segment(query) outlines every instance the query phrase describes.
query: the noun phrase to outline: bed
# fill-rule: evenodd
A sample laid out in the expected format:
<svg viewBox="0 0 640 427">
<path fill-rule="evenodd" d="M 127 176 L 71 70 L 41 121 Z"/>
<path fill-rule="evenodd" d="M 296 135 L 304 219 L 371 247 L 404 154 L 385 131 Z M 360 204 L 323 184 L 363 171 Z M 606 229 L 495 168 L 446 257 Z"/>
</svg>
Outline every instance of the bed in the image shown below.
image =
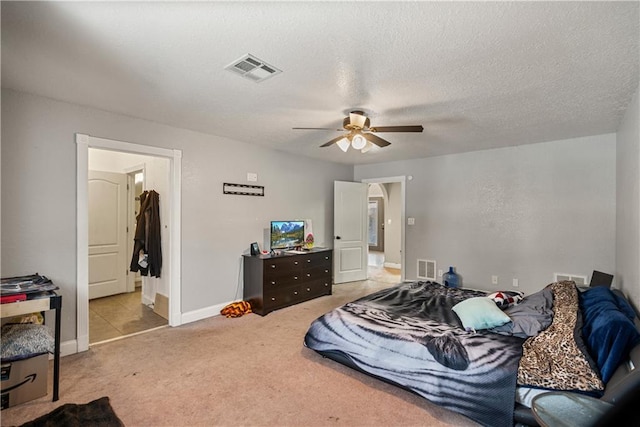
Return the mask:
<svg viewBox="0 0 640 427">
<path fill-rule="evenodd" d="M 535 395 L 548 390 L 564 390 L 602 397 L 608 382 L 633 348 L 640 346 L 640 334 L 637 329 L 635 312 L 622 296 L 603 286 L 580 293 L 574 282 L 553 283 L 528 296 L 511 292 L 489 293 L 477 290 L 449 288 L 435 282 L 417 281 L 399 284 L 363 297 L 328 312 L 312 322 L 304 338 L 304 345 L 324 356 L 387 382 L 407 389 L 437 404 L 464 415 L 483 425 L 512 426 L 515 420 L 535 425 L 528 406 Z"/>
</svg>

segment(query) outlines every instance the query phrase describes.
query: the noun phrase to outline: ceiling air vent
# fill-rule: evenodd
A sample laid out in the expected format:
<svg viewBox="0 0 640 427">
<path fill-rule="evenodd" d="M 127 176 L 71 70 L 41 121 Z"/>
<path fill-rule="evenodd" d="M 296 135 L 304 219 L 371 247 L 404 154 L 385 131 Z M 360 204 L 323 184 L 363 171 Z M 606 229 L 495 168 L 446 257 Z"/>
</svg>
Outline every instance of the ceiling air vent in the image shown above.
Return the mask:
<svg viewBox="0 0 640 427">
<path fill-rule="evenodd" d="M 282 72 L 282 71 L 249 54 L 248 54 L 235 61 L 224 68 L 255 82 L 261 82 L 269 78 Z"/>
</svg>

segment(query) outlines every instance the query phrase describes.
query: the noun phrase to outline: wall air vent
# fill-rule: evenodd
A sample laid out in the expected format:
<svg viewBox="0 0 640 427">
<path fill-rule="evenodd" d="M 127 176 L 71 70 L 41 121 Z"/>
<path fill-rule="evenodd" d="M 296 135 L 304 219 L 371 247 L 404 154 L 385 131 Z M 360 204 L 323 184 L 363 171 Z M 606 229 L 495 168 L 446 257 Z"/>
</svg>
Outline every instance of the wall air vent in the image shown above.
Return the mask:
<svg viewBox="0 0 640 427">
<path fill-rule="evenodd" d="M 225 67 L 225 69 L 230 71 L 255 82 L 261 82 L 282 72 L 282 71 L 271 65 L 249 54 L 248 54 L 235 61 Z"/>
<path fill-rule="evenodd" d="M 418 259 L 417 262 L 417 279 L 422 279 L 427 280 L 436 281 L 436 261 L 432 260 Z"/>
<path fill-rule="evenodd" d="M 554 273 L 554 282 L 565 281 L 574 281 L 577 286 L 588 286 L 587 280 L 587 276 L 574 274 Z"/>
</svg>

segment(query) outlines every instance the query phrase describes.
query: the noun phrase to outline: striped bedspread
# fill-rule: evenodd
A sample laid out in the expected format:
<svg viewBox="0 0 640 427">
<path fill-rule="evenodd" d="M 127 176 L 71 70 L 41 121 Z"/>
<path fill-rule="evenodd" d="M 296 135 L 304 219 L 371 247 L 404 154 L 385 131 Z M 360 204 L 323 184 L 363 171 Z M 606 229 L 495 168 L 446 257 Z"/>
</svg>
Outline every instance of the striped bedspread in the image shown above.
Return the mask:
<svg viewBox="0 0 640 427">
<path fill-rule="evenodd" d="M 432 402 L 469 417 L 482 425 L 501 426 L 512 426 L 518 363 L 521 356 L 523 339 L 480 331 L 476 333 L 465 331 L 451 307 L 466 298 L 484 295 L 481 291 L 448 288 L 433 282 L 405 283 L 374 293 L 333 310 L 316 319 L 310 326 L 304 340 L 305 346 L 322 354 L 340 352 L 365 372 L 385 379 L 411 390 Z"/>
</svg>

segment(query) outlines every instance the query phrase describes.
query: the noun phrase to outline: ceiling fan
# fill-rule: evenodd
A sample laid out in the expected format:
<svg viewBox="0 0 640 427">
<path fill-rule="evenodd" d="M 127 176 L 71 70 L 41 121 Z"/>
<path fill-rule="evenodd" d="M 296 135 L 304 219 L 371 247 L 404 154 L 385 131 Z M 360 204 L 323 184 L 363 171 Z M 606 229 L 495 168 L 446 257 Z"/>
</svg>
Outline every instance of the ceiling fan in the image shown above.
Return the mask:
<svg viewBox="0 0 640 427">
<path fill-rule="evenodd" d="M 323 128 L 310 128 L 294 127 L 293 130 L 328 130 L 346 132 L 346 133 L 323 144 L 319 147 L 327 147 L 336 144 L 345 152 L 351 147 L 366 152 L 374 145 L 381 147 L 385 147 L 392 144 L 374 133 L 397 132 L 423 132 L 423 125 L 395 126 L 388 126 L 370 127 L 370 120 L 363 111 L 356 110 L 349 113 L 349 116 L 343 119 L 343 129 Z"/>
</svg>

